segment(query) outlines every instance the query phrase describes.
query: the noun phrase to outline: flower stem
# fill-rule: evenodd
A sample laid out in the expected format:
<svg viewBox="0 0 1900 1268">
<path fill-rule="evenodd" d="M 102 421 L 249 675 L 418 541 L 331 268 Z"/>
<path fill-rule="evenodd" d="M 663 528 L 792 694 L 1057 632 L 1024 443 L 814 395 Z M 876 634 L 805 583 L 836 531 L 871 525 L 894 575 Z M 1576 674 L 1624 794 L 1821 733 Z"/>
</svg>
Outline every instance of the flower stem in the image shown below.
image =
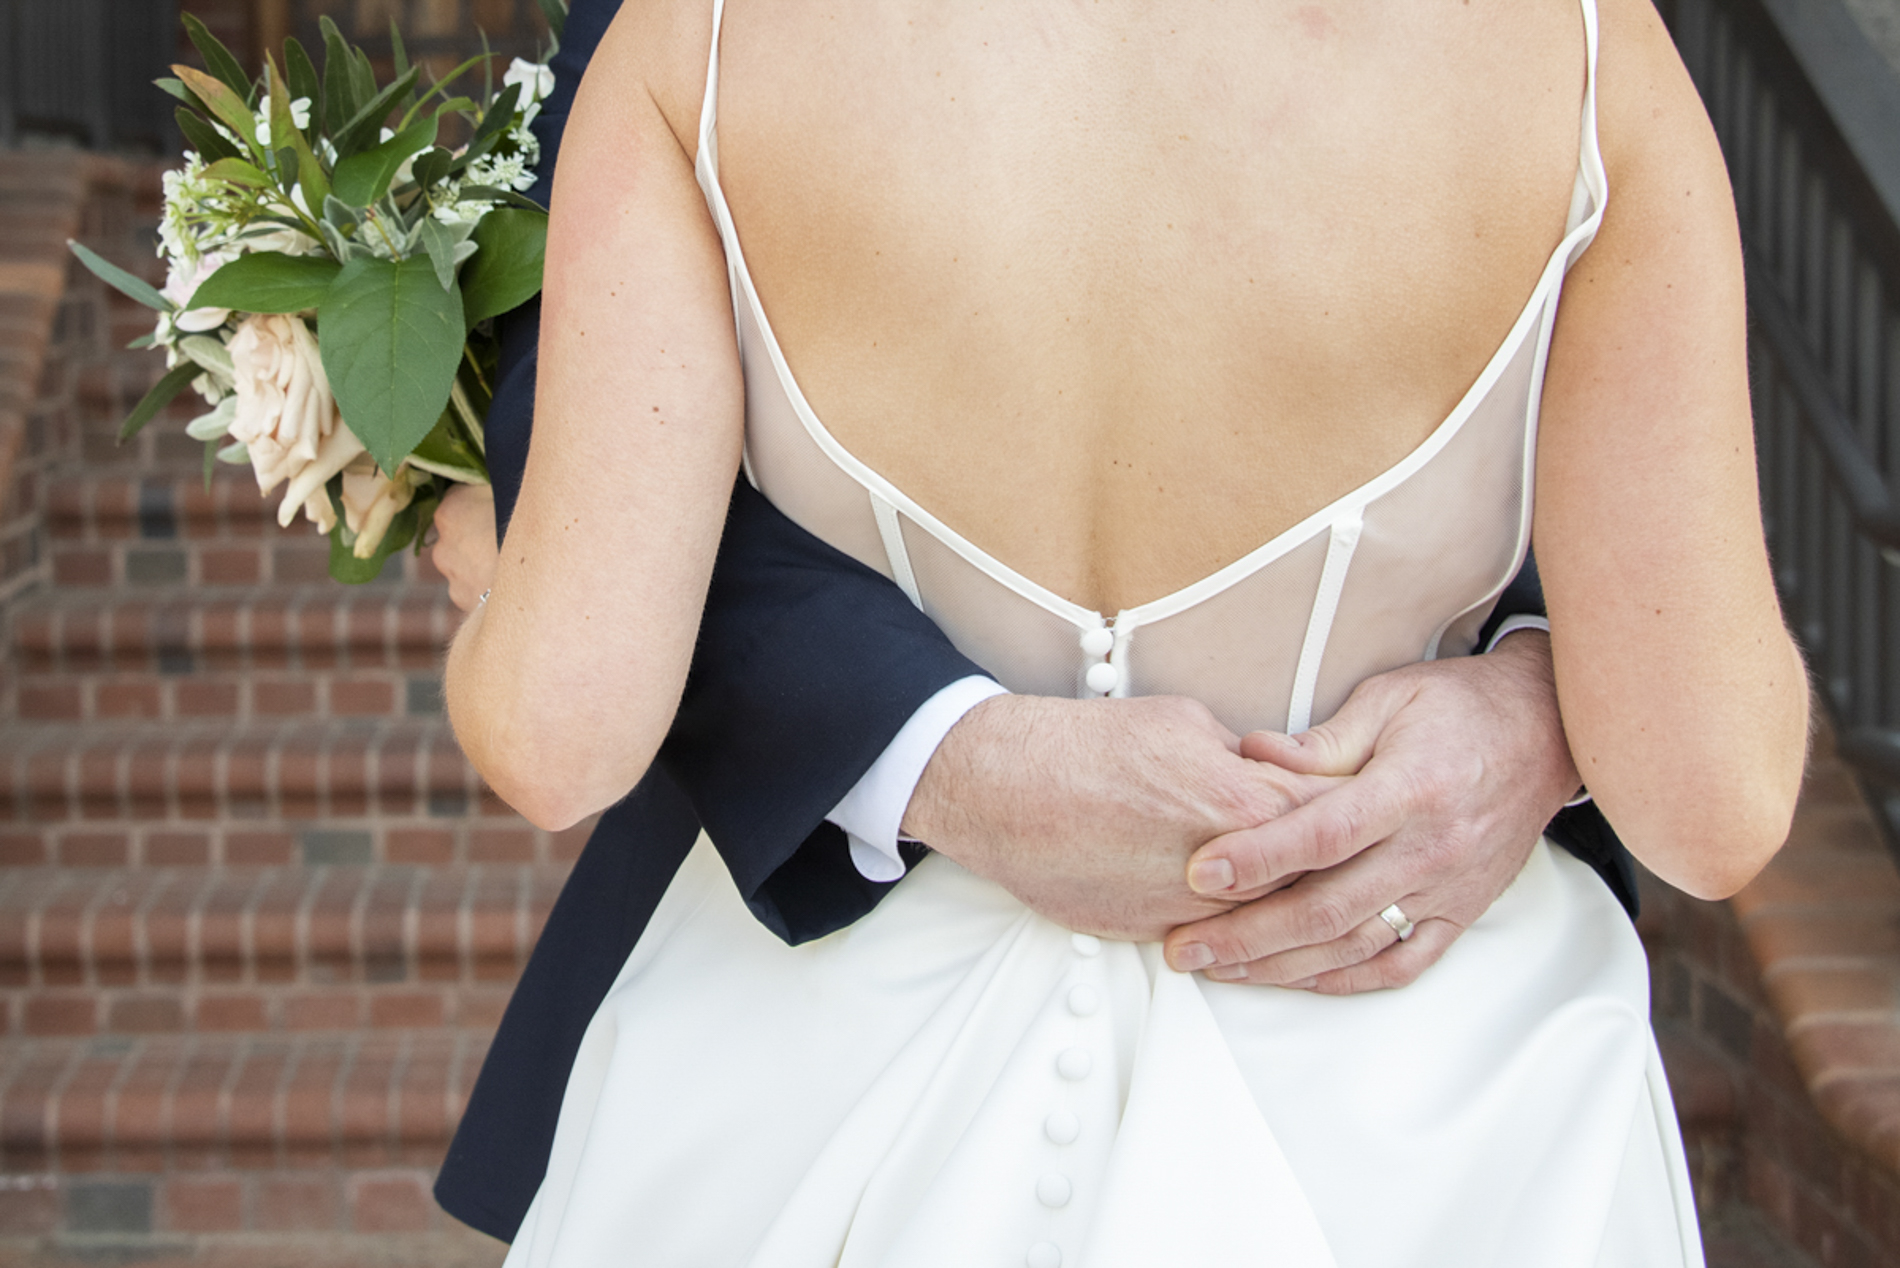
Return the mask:
<svg viewBox="0 0 1900 1268">
<path fill-rule="evenodd" d="M 452 383 L 450 400 L 458 420 L 468 433 L 475 449 L 486 458 L 485 438 L 485 430 L 482 422 L 458 376 Z"/>
</svg>

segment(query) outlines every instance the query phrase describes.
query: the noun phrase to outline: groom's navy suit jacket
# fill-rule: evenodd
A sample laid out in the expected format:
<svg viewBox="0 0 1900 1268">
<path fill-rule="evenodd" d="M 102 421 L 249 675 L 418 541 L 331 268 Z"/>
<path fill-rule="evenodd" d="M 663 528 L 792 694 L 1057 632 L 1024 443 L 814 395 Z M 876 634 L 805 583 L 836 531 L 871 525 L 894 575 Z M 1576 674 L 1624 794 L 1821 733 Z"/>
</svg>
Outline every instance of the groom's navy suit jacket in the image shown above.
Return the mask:
<svg viewBox="0 0 1900 1268">
<path fill-rule="evenodd" d="M 627 797 L 604 814 L 557 901 L 499 1028 L 434 1188 L 439 1203 L 457 1218 L 504 1241 L 512 1239 L 544 1175 L 563 1093 L 583 1033 L 703 825 L 753 913 L 779 937 L 796 944 L 841 929 L 870 910 L 890 887 L 863 879 L 851 862 L 843 832 L 824 820 L 922 704 L 944 686 L 981 671 L 887 579 L 801 530 L 740 480 L 728 513 L 694 659 L 678 714 L 654 768 Z M 532 418 L 539 301 L 502 319 L 503 367 L 486 428 L 499 527 L 505 526 L 519 488 Z M 556 89 L 534 126 L 544 148 L 536 197 L 545 202 L 565 117 L 582 71 L 620 0 L 574 0 L 555 67 Z M 1593 806 L 1564 811 L 1550 834 L 1596 868 L 1633 912 L 1634 890 L 1627 857 Z M 1528 566 L 1494 616 L 1543 609 L 1533 567 Z"/>
</svg>

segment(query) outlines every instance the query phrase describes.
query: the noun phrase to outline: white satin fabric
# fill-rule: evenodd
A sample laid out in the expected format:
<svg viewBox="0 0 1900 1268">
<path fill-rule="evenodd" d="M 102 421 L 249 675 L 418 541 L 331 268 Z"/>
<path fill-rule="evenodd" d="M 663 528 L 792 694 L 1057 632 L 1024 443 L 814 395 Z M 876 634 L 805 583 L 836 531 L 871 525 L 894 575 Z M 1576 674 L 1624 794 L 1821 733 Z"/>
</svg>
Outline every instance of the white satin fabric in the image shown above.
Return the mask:
<svg viewBox="0 0 1900 1268">
<path fill-rule="evenodd" d="M 1073 936 L 940 856 L 927 859 L 870 915 L 847 931 L 797 949 L 782 946 L 748 914 L 712 848 L 701 841 L 587 1032 L 570 1082 L 548 1175 L 511 1251 L 507 1268 L 627 1265 L 837 1268 L 1242 1268 L 1681 1268 L 1702 1263 L 1680 1141 L 1648 1026 L 1645 957 L 1626 916 L 1587 866 L 1542 844 L 1502 899 L 1419 982 L 1402 990 L 1339 998 L 1212 982 L 1166 969 L 1156 948 Z"/>
<path fill-rule="evenodd" d="M 546 1179 L 507 1259 L 508 1268 L 649 1265 L 672 1268 L 1696 1268 L 1702 1262 L 1682 1149 L 1648 1023 L 1646 960 L 1627 917 L 1588 867 L 1540 842 L 1513 887 L 1411 987 L 1345 998 L 1211 982 L 1167 970 L 1156 948 L 1075 937 L 939 856 L 926 860 L 857 926 L 801 948 L 784 947 L 750 917 L 709 845 L 700 842 L 586 1033 L 569 1085 Z M 1571 226 L 1506 339 L 1456 411 L 1407 459 L 1214 576 L 1108 620 L 1046 591 L 976 548 L 837 445 L 797 387 L 759 301 L 718 178 L 717 111 L 719 0 L 700 136 L 699 175 L 727 251 L 747 387 L 747 470 L 776 505 L 815 534 L 894 577 L 964 651 L 1014 691 L 1085 695 L 1177 692 L 1201 699 L 1234 730 L 1305 727 L 1370 673 L 1468 649 L 1527 542 L 1538 396 L 1563 276 L 1594 235 L 1608 193 L 1595 135 L 1596 11 L 1583 0 L 1589 67 Z"/>
</svg>

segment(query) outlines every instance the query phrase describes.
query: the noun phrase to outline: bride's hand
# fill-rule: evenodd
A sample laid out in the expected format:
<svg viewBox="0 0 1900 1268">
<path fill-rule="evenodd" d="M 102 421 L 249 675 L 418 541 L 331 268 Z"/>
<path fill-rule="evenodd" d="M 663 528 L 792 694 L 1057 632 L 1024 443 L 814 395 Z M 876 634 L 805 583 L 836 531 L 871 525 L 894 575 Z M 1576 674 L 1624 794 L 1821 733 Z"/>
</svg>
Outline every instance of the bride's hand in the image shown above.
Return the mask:
<svg viewBox="0 0 1900 1268">
<path fill-rule="evenodd" d="M 449 580 L 451 601 L 464 612 L 471 612 L 494 581 L 499 555 L 497 543 L 493 490 L 488 485 L 456 485 L 443 497 L 432 520 L 438 536 L 431 550 L 431 563 Z"/>
<path fill-rule="evenodd" d="M 1513 881 L 1548 820 L 1576 792 L 1579 782 L 1558 717 L 1547 634 L 1527 630 L 1510 636 L 1492 654 L 1419 664 L 1366 680 L 1331 720 L 1295 738 L 1256 732 L 1241 744 L 1245 756 L 1311 774 L 1358 774 L 1337 789 L 1267 822 L 1208 842 L 1192 860 L 1193 876 L 1231 877 L 1231 887 L 1211 892 L 1244 899 L 1264 888 L 1285 886 L 1224 915 L 1177 929 L 1167 938 L 1167 955 L 1176 968 L 1204 967 L 1217 980 L 1293 985 L 1339 994 L 1401 986 L 1415 980 Z M 1396 903 L 1416 929 L 1403 944 L 1378 913 Z"/>
<path fill-rule="evenodd" d="M 977 706 L 951 729 L 924 771 L 904 817 L 904 831 L 976 873 L 997 882 L 1033 909 L 1068 928 L 1118 939 L 1157 940 L 1172 927 L 1229 910 L 1236 899 L 1195 894 L 1187 882 L 1187 860 L 1204 843 L 1284 814 L 1343 780 L 1322 774 L 1299 774 L 1239 756 L 1240 741 L 1199 704 L 1179 697 L 1079 701 L 1030 696 L 999 696 Z"/>
</svg>

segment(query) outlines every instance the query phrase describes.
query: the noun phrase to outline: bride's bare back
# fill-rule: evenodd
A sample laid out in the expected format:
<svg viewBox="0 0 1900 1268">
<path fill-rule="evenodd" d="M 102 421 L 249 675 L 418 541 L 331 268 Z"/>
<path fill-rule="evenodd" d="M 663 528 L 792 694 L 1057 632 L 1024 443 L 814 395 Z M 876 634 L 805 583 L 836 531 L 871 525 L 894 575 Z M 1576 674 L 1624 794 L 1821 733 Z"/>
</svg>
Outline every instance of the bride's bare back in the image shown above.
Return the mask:
<svg viewBox="0 0 1900 1268">
<path fill-rule="evenodd" d="M 1576 168 L 1586 55 L 1576 0 L 1189 4 L 734 0 L 724 16 L 719 171 L 764 306 L 808 400 L 844 445 L 981 548 L 1071 600 L 1113 611 L 1200 578 L 1391 465 L 1429 434 L 1497 349 L 1563 230 Z M 1806 730 L 1805 677 L 1781 622 L 1759 527 L 1745 360 L 1740 254 L 1721 155 L 1695 92 L 1649 0 L 1601 0 L 1596 114 L 1609 195 L 1597 236 L 1567 276 L 1540 400 L 1534 533 L 1551 614 L 1558 697 L 1576 765 L 1630 849 L 1662 877 L 1707 897 L 1734 892 L 1782 840 L 1799 781 Z M 488 604 L 467 623 L 449 659 L 449 704 L 463 747 L 503 797 L 546 826 L 563 826 L 622 797 L 649 764 L 679 699 L 743 439 L 745 403 L 725 254 L 693 170 L 713 0 L 628 0 L 593 60 L 566 131 L 550 229 L 534 444 Z"/>
<path fill-rule="evenodd" d="M 981 547 L 1058 593 L 1108 612 L 1154 598 L 1217 570 L 1404 456 L 1451 410 L 1511 326 L 1562 231 L 1577 164 L 1585 59 L 1581 15 L 1574 0 L 1331 6 L 1279 2 L 1236 6 L 845 0 L 829 7 L 763 2 L 730 6 L 722 42 L 720 170 L 755 280 L 796 376 L 820 416 L 847 447 Z M 699 34 L 666 50 L 663 109 L 690 149 L 705 75 L 705 3 L 685 0 L 671 29 Z"/>
</svg>

